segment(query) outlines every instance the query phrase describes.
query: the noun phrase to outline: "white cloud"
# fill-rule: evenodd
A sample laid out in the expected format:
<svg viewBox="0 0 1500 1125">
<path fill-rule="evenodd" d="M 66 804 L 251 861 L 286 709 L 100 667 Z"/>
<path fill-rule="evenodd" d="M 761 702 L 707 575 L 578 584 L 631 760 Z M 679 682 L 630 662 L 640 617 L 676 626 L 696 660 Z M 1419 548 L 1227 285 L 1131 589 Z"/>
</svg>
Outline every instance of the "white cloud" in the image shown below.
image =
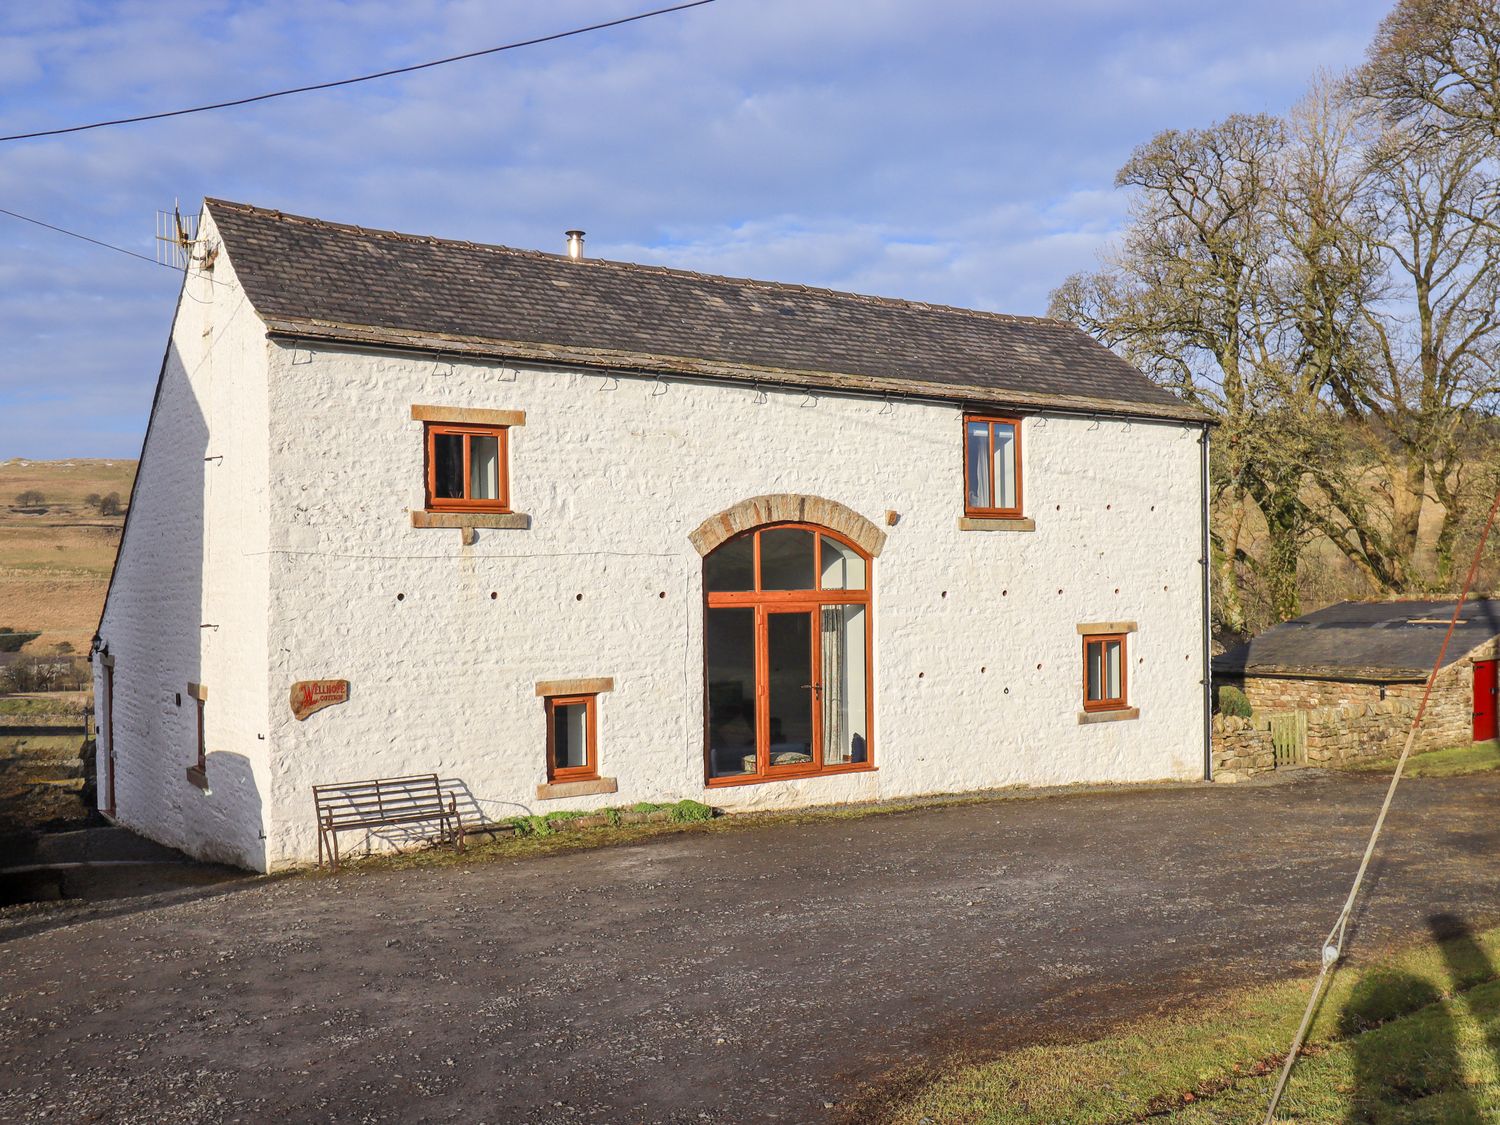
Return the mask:
<svg viewBox="0 0 1500 1125">
<path fill-rule="evenodd" d="M 1233 111 L 1287 108 L 1316 67 L 1354 64 L 1384 10 L 1385 0 L 1274 1 L 1233 7 L 1172 0 L 1147 7 L 1092 0 L 1026 5 L 957 0 L 915 5 L 894 0 L 731 0 L 678 15 L 382 82 L 210 114 L 6 146 L 0 166 L 3 205 L 152 254 L 153 210 L 208 193 L 375 226 L 557 250 L 565 227 L 586 227 L 592 253 L 1020 312 L 1043 312 L 1048 291 L 1071 271 L 1091 267 L 1124 214 L 1111 177 L 1132 148 L 1160 128 L 1201 125 Z M 0 8 L 0 132 L 200 103 L 472 49 L 640 10 L 628 0 L 590 0 L 559 6 L 476 0 L 375 0 L 357 5 L 300 0 L 103 0 Z M 170 273 L 0 220 L 0 455 L 131 454 L 137 446 L 176 290 Z M 41 373 L 64 390 L 61 398 L 21 397 Z"/>
</svg>

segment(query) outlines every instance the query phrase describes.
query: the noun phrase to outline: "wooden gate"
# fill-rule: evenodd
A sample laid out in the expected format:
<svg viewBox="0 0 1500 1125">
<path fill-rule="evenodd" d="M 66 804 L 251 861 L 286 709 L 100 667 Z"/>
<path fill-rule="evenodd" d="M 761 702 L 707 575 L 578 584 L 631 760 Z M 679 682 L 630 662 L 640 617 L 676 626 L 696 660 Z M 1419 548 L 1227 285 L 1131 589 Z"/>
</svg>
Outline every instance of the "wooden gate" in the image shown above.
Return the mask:
<svg viewBox="0 0 1500 1125">
<path fill-rule="evenodd" d="M 1272 713 L 1269 717 L 1276 768 L 1307 764 L 1307 712 L 1299 710 L 1290 712 Z"/>
</svg>

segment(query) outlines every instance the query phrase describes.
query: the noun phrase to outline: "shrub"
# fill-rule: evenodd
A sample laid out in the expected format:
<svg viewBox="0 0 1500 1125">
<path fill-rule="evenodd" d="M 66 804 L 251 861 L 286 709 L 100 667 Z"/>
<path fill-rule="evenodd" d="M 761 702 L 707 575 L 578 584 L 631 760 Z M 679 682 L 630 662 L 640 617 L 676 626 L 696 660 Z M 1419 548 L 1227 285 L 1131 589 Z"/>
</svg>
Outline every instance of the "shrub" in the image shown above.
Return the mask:
<svg viewBox="0 0 1500 1125">
<path fill-rule="evenodd" d="M 712 808 L 699 802 L 689 799 L 684 799 L 669 807 L 669 821 L 676 823 L 682 823 L 711 820 L 714 814 Z"/>
<path fill-rule="evenodd" d="M 1231 685 L 1225 685 L 1220 688 L 1218 694 L 1218 710 L 1221 715 L 1246 718 L 1251 717 L 1253 709 L 1246 695 L 1239 689 Z"/>
<path fill-rule="evenodd" d="M 111 492 L 100 499 L 99 510 L 101 516 L 117 516 L 123 511 L 123 504 L 119 492 Z"/>
<path fill-rule="evenodd" d="M 36 489 L 29 489 L 20 493 L 15 496 L 15 501 L 18 506 L 25 507 L 30 507 L 39 505 L 45 502 L 45 495 Z"/>
</svg>

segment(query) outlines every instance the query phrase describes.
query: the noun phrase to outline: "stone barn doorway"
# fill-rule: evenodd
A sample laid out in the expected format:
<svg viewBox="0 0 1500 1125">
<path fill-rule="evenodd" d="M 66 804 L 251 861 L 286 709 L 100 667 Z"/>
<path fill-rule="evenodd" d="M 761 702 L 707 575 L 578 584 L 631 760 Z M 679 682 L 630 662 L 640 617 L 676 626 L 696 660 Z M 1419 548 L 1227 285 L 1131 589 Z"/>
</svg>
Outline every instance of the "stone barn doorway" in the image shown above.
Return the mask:
<svg viewBox="0 0 1500 1125">
<path fill-rule="evenodd" d="M 870 555 L 848 538 L 816 524 L 785 522 L 749 529 L 728 539 L 704 556 L 705 624 L 705 765 L 708 784 L 735 784 L 871 768 L 872 678 L 872 568 Z"/>
</svg>

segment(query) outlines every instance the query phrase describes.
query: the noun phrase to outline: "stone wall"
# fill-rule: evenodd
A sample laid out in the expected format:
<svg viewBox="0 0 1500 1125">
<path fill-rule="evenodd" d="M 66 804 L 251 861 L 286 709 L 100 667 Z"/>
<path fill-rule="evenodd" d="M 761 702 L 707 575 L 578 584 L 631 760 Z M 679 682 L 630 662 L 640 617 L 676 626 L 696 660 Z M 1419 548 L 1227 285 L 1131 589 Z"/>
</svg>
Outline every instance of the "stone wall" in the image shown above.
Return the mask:
<svg viewBox="0 0 1500 1125">
<path fill-rule="evenodd" d="M 1414 713 L 1425 688 L 1425 683 L 1377 683 L 1305 678 L 1253 676 L 1238 680 L 1226 680 L 1243 691 L 1258 714 L 1296 710 L 1310 710 L 1375 708 L 1393 700 L 1411 705 L 1408 714 Z M 1472 739 L 1472 660 L 1461 659 L 1445 668 L 1438 676 L 1415 748 L 1419 752 L 1465 744 Z"/>
<path fill-rule="evenodd" d="M 232 265 L 221 255 L 213 272 L 188 270 L 170 336 L 117 561 L 99 631 L 101 650 L 94 669 L 95 698 L 99 701 L 99 807 L 107 809 L 113 796 L 117 823 L 196 857 L 256 869 L 265 867 L 266 797 L 270 787 L 268 742 L 268 465 L 265 331 L 238 284 Z M 198 708 L 190 684 L 206 688 L 203 711 L 206 787 L 193 784 L 187 772 L 198 760 Z M 106 661 L 113 661 L 113 696 L 105 690 Z M 199 234 L 211 244 L 216 232 L 207 217 Z M 114 753 L 114 793 L 109 786 L 109 754 Z"/>
<path fill-rule="evenodd" d="M 1388 759 L 1400 754 L 1418 704 L 1396 697 L 1371 703 L 1358 703 L 1342 707 L 1303 709 L 1307 717 L 1307 765 L 1332 766 L 1351 761 Z M 1250 718 L 1219 715 L 1213 720 L 1214 780 L 1233 782 L 1276 768 L 1269 713 L 1258 713 Z"/>
<path fill-rule="evenodd" d="M 1213 780 L 1224 782 L 1238 781 L 1258 773 L 1274 769 L 1275 765 L 1269 718 L 1265 716 L 1246 718 L 1215 714 L 1212 726 L 1213 754 Z"/>
</svg>

